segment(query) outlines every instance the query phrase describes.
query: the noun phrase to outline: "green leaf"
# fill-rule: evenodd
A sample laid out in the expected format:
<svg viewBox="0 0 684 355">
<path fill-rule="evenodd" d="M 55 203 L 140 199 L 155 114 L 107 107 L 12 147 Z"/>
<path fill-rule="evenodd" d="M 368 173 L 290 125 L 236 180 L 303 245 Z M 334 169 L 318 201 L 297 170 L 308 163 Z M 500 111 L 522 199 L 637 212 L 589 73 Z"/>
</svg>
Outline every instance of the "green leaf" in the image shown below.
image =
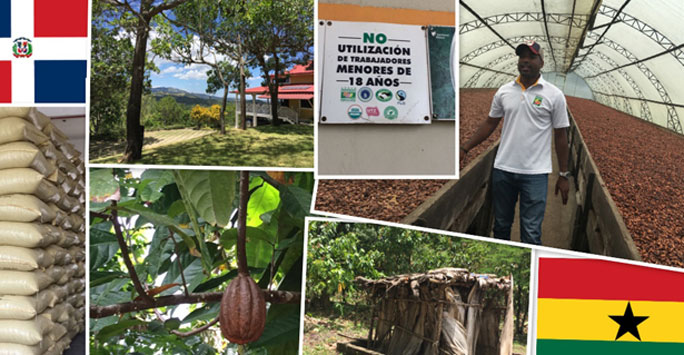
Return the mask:
<svg viewBox="0 0 684 355">
<path fill-rule="evenodd" d="M 103 328 L 110 325 L 117 323 L 119 319 L 119 315 L 112 315 L 114 316 L 110 316 L 102 318 L 93 318 L 89 319 L 90 326 L 90 330 L 91 334 L 97 333 L 98 332 Z"/>
<path fill-rule="evenodd" d="M 201 261 L 186 252 L 181 254 L 180 259 L 183 266 L 183 273 L 188 285 L 187 284 L 189 290 L 195 289 L 204 279 L 203 269 Z M 183 284 L 183 281 L 180 275 L 178 261 L 174 259 L 162 283 L 164 285 L 174 283 Z M 179 288 L 175 287 L 161 293 L 161 295 L 169 295 L 174 293 Z"/>
<path fill-rule="evenodd" d="M 164 328 L 167 330 L 176 330 L 180 327 L 181 323 L 180 319 L 176 318 L 170 318 L 164 322 Z"/>
<path fill-rule="evenodd" d="M 173 173 L 186 205 L 192 206 L 199 216 L 212 225 L 217 225 L 221 227 L 225 227 L 230 223 L 233 201 L 235 195 L 236 173 L 232 171 L 187 170 L 186 170 L 178 170 Z"/>
<path fill-rule="evenodd" d="M 90 233 L 90 245 L 89 249 L 90 257 L 90 264 L 91 272 L 98 269 L 109 261 L 118 252 L 119 248 L 118 242 L 115 235 L 109 232 L 94 228 L 91 228 Z"/>
<path fill-rule="evenodd" d="M 175 226 L 175 221 L 171 218 L 165 215 L 159 214 L 148 208 L 138 204 L 133 204 L 125 207 L 119 206 L 119 209 L 130 212 L 136 213 L 147 220 L 151 223 L 156 226 Z"/>
<path fill-rule="evenodd" d="M 100 271 L 90 271 L 90 278 L 89 287 L 95 287 L 107 283 L 116 279 L 124 278 L 128 277 L 128 274 L 118 271 L 110 271 L 106 272 Z"/>
<path fill-rule="evenodd" d="M 90 287 L 89 292 L 91 303 L 93 305 L 103 306 L 117 303 L 126 302 L 132 300 L 131 293 L 123 290 L 126 285 L 131 284 L 131 280 L 128 278 L 116 278 L 116 279 L 98 286 L 94 286 Z"/>
<path fill-rule="evenodd" d="M 161 191 L 163 187 L 174 182 L 172 172 L 169 170 L 149 169 L 142 172 L 141 179 L 140 198 L 146 202 L 154 202 L 160 199 L 163 195 Z"/>
<path fill-rule="evenodd" d="M 119 185 L 113 176 L 112 169 L 90 169 L 90 201 L 95 202 L 104 202 L 109 197 L 116 193 L 119 189 Z"/>
<path fill-rule="evenodd" d="M 106 326 L 99 331 L 95 336 L 98 341 L 103 342 L 108 340 L 112 337 L 122 334 L 127 329 L 139 325 L 146 323 L 142 321 L 137 319 L 132 319 L 130 320 L 123 320 L 117 323 L 112 325 Z"/>
<path fill-rule="evenodd" d="M 196 245 L 194 241 L 180 228 L 175 225 L 175 221 L 171 218 L 167 216 L 159 214 L 154 212 L 150 209 L 140 205 L 131 205 L 126 207 L 118 207 L 122 210 L 126 210 L 130 212 L 136 212 L 142 217 L 146 219 L 156 226 L 165 226 L 180 236 L 186 244 L 190 250 L 196 249 Z"/>
<path fill-rule="evenodd" d="M 280 193 L 283 205 L 288 214 L 294 218 L 303 220 L 309 213 L 310 209 L 312 196 L 311 192 L 305 190 L 295 186 L 280 186 Z"/>
<path fill-rule="evenodd" d="M 238 273 L 237 268 L 228 272 L 204 282 L 191 291 L 194 293 L 198 293 L 213 290 L 221 285 L 227 281 L 232 279 L 236 277 Z M 249 267 L 250 274 L 255 275 L 262 273 L 265 270 L 262 268 L 255 268 Z"/>
<path fill-rule="evenodd" d="M 302 270 L 303 258 L 300 251 L 300 257 L 287 269 L 284 277 L 278 286 L 278 290 L 293 291 L 298 292 L 301 290 L 302 282 Z"/>
<path fill-rule="evenodd" d="M 265 242 L 271 245 L 275 245 L 275 237 L 262 229 L 248 226 L 246 232 L 246 242 L 249 243 L 252 241 L 257 241 L 257 240 Z M 221 234 L 220 241 L 221 245 L 225 248 L 228 248 L 235 244 L 235 242 L 237 239 L 237 228 L 232 228 L 227 230 L 226 230 Z"/>
<path fill-rule="evenodd" d="M 165 332 L 164 325 L 159 321 L 155 320 L 148 323 L 148 332 L 155 334 L 165 334 Z"/>
<path fill-rule="evenodd" d="M 217 183 L 220 179 L 217 177 L 212 178 L 210 172 L 206 171 L 199 172 L 193 171 L 174 171 L 174 175 L 182 199 L 186 207 L 186 211 L 192 223 L 192 228 L 199 242 L 201 262 L 204 269 L 207 274 L 211 273 L 212 267 L 211 259 L 206 242 L 202 236 L 199 222 L 199 218 L 203 218 L 198 208 L 204 213 L 209 213 L 208 218 L 213 218 L 215 224 L 217 216 L 222 219 L 224 213 L 217 214 L 215 211 L 206 211 L 207 206 L 211 210 L 213 203 L 203 205 L 203 200 L 209 198 L 213 201 L 216 196 L 221 196 L 218 190 L 206 190 L 207 186 L 200 184 L 209 180 L 211 189 L 226 188 L 225 186 L 212 186 L 211 182 Z M 228 221 L 230 216 L 228 211 L 226 221 Z M 227 175 L 219 175 L 225 179 Z M 234 188 L 234 180 L 231 186 Z M 195 254 L 191 248 L 191 254 Z M 206 197 L 208 193 L 211 197 Z M 234 190 L 231 190 L 233 195 Z"/>
<path fill-rule="evenodd" d="M 262 186 L 252 193 L 248 203 L 247 226 L 257 227 L 264 223 L 260 216 L 266 213 L 276 209 L 280 203 L 280 197 L 278 189 L 277 189 L 270 185 L 264 183 Z M 260 178 L 254 178 L 250 184 L 250 189 L 260 185 L 264 181 Z"/>
<path fill-rule="evenodd" d="M 287 343 L 291 345 L 293 341 L 296 347 L 299 335 L 300 313 L 300 308 L 298 304 L 272 304 L 268 310 L 266 326 L 262 335 L 258 340 L 250 344 L 250 348 L 254 348 L 264 346 L 273 347 Z"/>
<path fill-rule="evenodd" d="M 270 263 L 274 245 L 274 237 L 258 228 L 248 227 L 247 230 L 247 241 L 246 246 L 247 262 L 250 267 L 259 268 L 264 268 Z M 237 229 L 234 228 L 224 231 L 220 238 L 220 242 L 223 247 L 227 249 L 236 243 L 237 235 Z"/>
<path fill-rule="evenodd" d="M 196 309 L 183 319 L 182 323 L 184 324 L 191 323 L 195 321 L 200 321 L 200 320 L 204 321 L 213 320 L 217 315 L 219 311 L 220 307 L 220 303 L 215 303 L 207 304 L 200 308 Z"/>
<path fill-rule="evenodd" d="M 182 214 L 182 213 L 186 213 L 186 209 L 185 205 L 182 200 L 176 200 L 176 201 L 172 203 L 167 212 L 169 217 L 174 218 Z"/>
<path fill-rule="evenodd" d="M 154 280 L 158 275 L 162 264 L 162 260 L 168 260 L 174 252 L 174 244 L 172 240 L 168 239 L 168 229 L 160 225 L 155 231 L 151 242 L 148 249 L 148 254 L 144 262 L 147 267 L 147 275 Z"/>
<path fill-rule="evenodd" d="M 205 292 L 214 289 L 222 284 L 227 281 L 232 279 L 237 276 L 237 268 L 217 277 L 212 278 L 197 286 L 197 288 L 193 289 L 192 292 L 195 293 Z"/>
</svg>

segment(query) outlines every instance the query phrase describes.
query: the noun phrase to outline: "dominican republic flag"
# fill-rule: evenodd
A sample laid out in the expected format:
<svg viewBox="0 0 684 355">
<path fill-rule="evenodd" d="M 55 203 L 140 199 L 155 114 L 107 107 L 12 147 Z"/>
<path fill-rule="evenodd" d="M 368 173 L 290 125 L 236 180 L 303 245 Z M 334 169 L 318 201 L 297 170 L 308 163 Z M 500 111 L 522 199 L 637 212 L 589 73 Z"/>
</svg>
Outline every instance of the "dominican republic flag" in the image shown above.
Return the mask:
<svg viewBox="0 0 684 355">
<path fill-rule="evenodd" d="M 0 103 L 24 104 L 43 103 L 86 103 L 87 61 L 89 54 L 88 28 L 89 24 L 88 0 L 0 0 Z"/>
</svg>

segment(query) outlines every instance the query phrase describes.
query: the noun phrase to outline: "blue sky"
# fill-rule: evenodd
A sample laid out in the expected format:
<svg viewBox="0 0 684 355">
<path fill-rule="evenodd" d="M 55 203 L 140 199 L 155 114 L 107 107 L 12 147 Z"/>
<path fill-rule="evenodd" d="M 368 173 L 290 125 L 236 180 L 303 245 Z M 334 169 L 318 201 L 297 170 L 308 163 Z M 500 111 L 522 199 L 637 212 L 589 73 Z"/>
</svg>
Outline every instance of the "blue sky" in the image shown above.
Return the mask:
<svg viewBox="0 0 684 355">
<path fill-rule="evenodd" d="M 189 92 L 206 94 L 207 85 L 206 80 L 207 76 L 207 72 L 210 68 L 210 66 L 194 64 L 190 65 L 178 64 L 168 60 L 156 58 L 155 63 L 160 70 L 159 74 L 152 72 L 150 76 L 153 87 L 171 87 L 181 89 Z M 261 86 L 262 80 L 259 69 L 251 69 L 246 82 L 248 88 Z M 222 96 L 222 90 L 213 95 Z"/>
</svg>

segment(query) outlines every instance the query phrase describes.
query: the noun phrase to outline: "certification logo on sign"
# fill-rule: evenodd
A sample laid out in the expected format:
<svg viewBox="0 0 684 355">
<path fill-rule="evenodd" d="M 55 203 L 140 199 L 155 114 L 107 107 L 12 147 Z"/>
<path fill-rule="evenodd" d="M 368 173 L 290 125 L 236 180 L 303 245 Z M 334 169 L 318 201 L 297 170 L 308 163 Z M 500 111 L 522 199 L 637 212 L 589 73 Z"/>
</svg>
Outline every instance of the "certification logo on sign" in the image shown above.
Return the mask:
<svg viewBox="0 0 684 355">
<path fill-rule="evenodd" d="M 322 21 L 321 29 L 323 70 L 321 74 L 322 86 L 320 106 L 321 123 L 376 123 L 399 124 L 425 124 L 430 122 L 432 116 L 431 112 L 426 28 L 420 26 L 391 24 L 330 21 Z"/>
</svg>

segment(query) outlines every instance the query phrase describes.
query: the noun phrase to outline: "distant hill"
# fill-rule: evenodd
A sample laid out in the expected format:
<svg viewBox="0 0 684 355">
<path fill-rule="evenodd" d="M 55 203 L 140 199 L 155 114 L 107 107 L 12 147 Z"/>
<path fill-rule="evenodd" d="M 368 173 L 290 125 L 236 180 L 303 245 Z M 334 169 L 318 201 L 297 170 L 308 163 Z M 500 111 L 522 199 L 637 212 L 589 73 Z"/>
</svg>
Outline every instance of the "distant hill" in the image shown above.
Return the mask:
<svg viewBox="0 0 684 355">
<path fill-rule="evenodd" d="M 210 106 L 216 104 L 221 104 L 221 97 L 198 93 L 191 93 L 180 89 L 168 87 L 151 88 L 151 92 L 157 101 L 164 97 L 169 96 L 173 97 L 178 103 L 189 106 L 201 105 L 202 106 Z M 229 94 L 227 99 L 230 103 L 234 101 L 234 94 Z"/>
</svg>

